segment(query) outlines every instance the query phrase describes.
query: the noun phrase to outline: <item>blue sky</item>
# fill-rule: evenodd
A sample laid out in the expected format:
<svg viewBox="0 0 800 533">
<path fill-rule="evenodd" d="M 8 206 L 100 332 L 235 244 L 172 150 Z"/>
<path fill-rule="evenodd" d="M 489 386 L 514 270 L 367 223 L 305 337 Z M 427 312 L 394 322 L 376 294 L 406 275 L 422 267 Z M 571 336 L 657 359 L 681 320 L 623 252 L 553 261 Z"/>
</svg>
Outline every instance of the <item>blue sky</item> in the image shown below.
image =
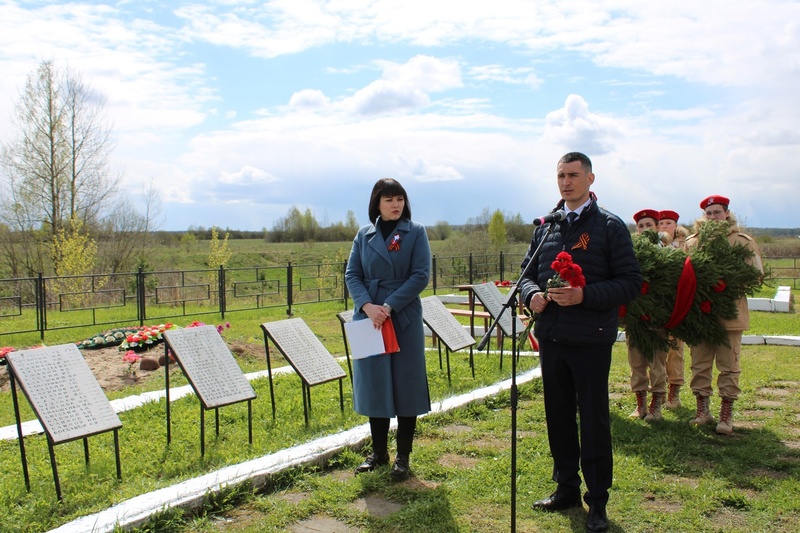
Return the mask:
<svg viewBox="0 0 800 533">
<path fill-rule="evenodd" d="M 107 98 L 107 111 L 114 128 L 113 166 L 124 176 L 124 192 L 134 198 L 152 181 L 161 191 L 164 230 L 181 230 L 194 226 L 268 230 L 293 207 L 311 211 L 323 225 L 343 220 L 350 209 L 364 225 L 371 186 L 380 177 L 396 177 L 407 189 L 415 220 L 431 225 L 443 220 L 457 225 L 495 208 L 530 220 L 549 211 L 558 199 L 554 167 L 566 151 L 583 151 L 593 159 L 599 203 L 632 223 L 632 213 L 644 208 L 677 210 L 685 224 L 700 215 L 699 200 L 714 193 L 731 197 L 731 209 L 747 225 L 757 227 L 800 227 L 796 206 L 800 181 L 800 3 L 780 0 L 685 2 L 597 1 L 314 0 L 171 2 L 61 2 L 0 0 L 0 137 L 5 143 L 14 133 L 9 120 L 27 78 L 44 58 L 73 69 Z"/>
</svg>

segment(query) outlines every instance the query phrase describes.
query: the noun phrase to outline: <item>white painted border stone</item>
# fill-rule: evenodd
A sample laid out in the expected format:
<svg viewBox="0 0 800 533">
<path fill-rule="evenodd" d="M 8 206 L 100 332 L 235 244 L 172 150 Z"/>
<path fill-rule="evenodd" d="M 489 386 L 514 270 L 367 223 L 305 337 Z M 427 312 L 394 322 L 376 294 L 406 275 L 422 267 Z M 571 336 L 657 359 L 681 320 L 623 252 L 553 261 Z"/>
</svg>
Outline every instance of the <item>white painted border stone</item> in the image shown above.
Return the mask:
<svg viewBox="0 0 800 533">
<path fill-rule="evenodd" d="M 747 298 L 748 302 L 748 309 L 755 311 L 778 312 L 790 312 L 793 300 L 793 295 L 789 286 L 779 286 L 773 299 L 763 298 Z"/>
</svg>

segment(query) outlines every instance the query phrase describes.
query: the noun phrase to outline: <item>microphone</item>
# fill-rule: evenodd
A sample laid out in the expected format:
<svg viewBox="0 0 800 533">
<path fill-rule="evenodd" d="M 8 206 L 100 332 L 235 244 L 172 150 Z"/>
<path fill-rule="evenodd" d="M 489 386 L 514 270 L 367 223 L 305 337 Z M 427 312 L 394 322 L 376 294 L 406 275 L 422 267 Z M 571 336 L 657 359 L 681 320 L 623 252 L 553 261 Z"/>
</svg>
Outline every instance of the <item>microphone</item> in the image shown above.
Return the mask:
<svg viewBox="0 0 800 533">
<path fill-rule="evenodd" d="M 534 219 L 533 224 L 537 226 L 550 222 L 559 222 L 565 220 L 566 216 L 565 210 L 558 210 L 542 217 Z"/>
</svg>

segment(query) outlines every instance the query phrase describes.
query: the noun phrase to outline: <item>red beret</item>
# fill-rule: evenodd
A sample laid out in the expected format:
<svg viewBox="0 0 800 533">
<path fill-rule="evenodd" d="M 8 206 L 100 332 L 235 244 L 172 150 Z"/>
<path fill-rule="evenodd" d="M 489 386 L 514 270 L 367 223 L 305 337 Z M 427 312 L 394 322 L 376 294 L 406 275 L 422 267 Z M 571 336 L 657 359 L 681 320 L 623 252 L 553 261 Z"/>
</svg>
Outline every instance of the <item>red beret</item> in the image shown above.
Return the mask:
<svg viewBox="0 0 800 533">
<path fill-rule="evenodd" d="M 724 196 L 716 195 L 712 195 L 702 200 L 700 204 L 700 208 L 704 210 L 709 206 L 714 204 L 718 204 L 723 205 L 727 209 L 730 204 L 730 200 Z"/>
<path fill-rule="evenodd" d="M 655 210 L 651 209 L 643 209 L 632 216 L 637 224 L 642 218 L 651 218 L 657 222 L 659 221 L 659 212 Z"/>
<path fill-rule="evenodd" d="M 670 210 L 663 210 L 659 212 L 659 220 L 663 220 L 668 219 L 674 220 L 676 223 L 679 219 L 679 215 L 677 212 Z"/>
</svg>

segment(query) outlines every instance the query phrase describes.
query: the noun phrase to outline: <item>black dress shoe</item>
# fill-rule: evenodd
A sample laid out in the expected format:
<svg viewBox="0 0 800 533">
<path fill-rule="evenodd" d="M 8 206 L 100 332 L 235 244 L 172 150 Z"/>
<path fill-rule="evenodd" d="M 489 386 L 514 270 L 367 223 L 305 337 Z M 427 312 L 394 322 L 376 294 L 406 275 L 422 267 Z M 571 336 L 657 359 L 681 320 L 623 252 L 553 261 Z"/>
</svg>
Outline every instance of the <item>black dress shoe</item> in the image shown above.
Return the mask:
<svg viewBox="0 0 800 533">
<path fill-rule="evenodd" d="M 605 506 L 603 505 L 591 505 L 587 519 L 586 528 L 587 533 L 604 533 L 608 531 L 609 526 Z"/>
<path fill-rule="evenodd" d="M 356 466 L 355 473 L 358 474 L 372 471 L 376 468 L 385 465 L 389 464 L 389 457 L 388 453 L 381 455 L 375 454 L 377 453 L 373 453 L 366 457 L 365 461 L 357 467 Z"/>
<path fill-rule="evenodd" d="M 397 455 L 397 456 L 391 470 L 390 474 L 391 478 L 395 481 L 403 481 L 408 478 L 410 473 L 409 460 L 409 455 Z"/>
<path fill-rule="evenodd" d="M 533 510 L 556 511 L 582 506 L 580 491 L 574 490 L 559 489 L 547 498 L 534 502 L 532 505 Z"/>
</svg>

